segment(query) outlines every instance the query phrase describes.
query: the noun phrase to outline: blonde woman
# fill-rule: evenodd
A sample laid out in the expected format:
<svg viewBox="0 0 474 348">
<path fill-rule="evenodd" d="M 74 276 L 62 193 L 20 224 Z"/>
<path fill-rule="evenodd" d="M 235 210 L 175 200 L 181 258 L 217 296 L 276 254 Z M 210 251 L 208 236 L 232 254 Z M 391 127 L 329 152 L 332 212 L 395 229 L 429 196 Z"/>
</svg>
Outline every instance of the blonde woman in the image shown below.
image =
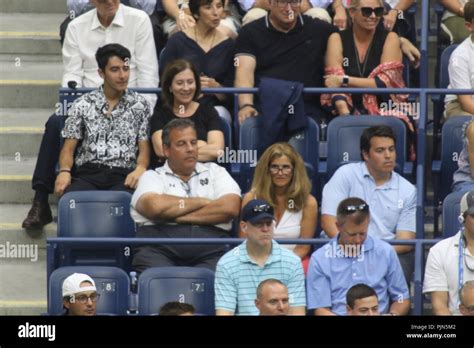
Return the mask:
<svg viewBox="0 0 474 348">
<path fill-rule="evenodd" d="M 317 221 L 318 205 L 316 200 L 311 194 L 311 183 L 309 179 L 302 159 L 292 146 L 286 143 L 276 143 L 269 147 L 262 155 L 256 167 L 251 190 L 244 195 L 242 203 L 242 208 L 252 199 L 262 199 L 266 201 L 273 207 L 275 220 L 274 239 L 293 238 L 300 238 L 304 239 L 313 238 L 316 229 Z M 282 246 L 291 250 L 303 260 L 303 265 L 306 271 L 311 245 L 291 245 L 285 244 Z M 245 233 L 240 230 L 240 236 L 245 238 Z"/>
</svg>

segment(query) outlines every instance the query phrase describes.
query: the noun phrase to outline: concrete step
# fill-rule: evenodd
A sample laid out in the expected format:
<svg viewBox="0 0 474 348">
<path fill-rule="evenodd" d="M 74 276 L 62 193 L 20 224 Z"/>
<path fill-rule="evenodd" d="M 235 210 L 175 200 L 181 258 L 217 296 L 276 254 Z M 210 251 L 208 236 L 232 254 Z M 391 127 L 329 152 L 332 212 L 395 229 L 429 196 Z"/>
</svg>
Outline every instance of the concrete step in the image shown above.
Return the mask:
<svg viewBox="0 0 474 348">
<path fill-rule="evenodd" d="M 21 157 L 21 155 L 16 158 L 8 157 L 0 157 L 0 203 L 23 204 L 31 204 L 34 195 L 34 192 L 31 187 L 31 182 L 32 176 L 36 162 L 36 158 Z M 50 203 L 57 203 L 57 199 L 54 195 L 50 195 Z"/>
<path fill-rule="evenodd" d="M 60 14 L 16 13 L 0 13 L 0 53 L 5 54 L 26 54 L 33 55 L 37 54 L 46 55 L 57 55 L 61 53 L 61 49 L 59 39 L 59 26 L 66 16 L 64 11 L 65 15 Z M 35 3 L 42 3 L 39 1 L 32 1 Z"/>
<path fill-rule="evenodd" d="M 4 0 L 0 0 L 0 9 L 2 13 L 56 13 L 67 14 L 67 8 L 65 0 Z"/>
<path fill-rule="evenodd" d="M 3 80 L 31 80 L 35 81 L 40 80 L 55 80 L 59 81 L 62 79 L 63 71 L 63 66 L 62 62 L 34 62 L 22 59 L 19 57 L 13 60 L 1 62 L 0 67 L 0 74 Z"/>
<path fill-rule="evenodd" d="M 37 258 L 34 262 L 29 258 L 9 258 L 0 260 L 0 278 L 4 286 L 0 287 L 0 315 L 39 315 L 47 311 L 46 251 L 42 249 L 37 249 Z"/>
<path fill-rule="evenodd" d="M 0 105 L 4 108 L 54 108 L 59 101 L 59 91 L 61 80 L 0 80 Z"/>
<path fill-rule="evenodd" d="M 0 52 L 3 54 L 11 54 L 20 56 L 29 54 L 34 55 L 57 55 L 61 53 L 61 47 L 58 35 L 15 35 L 0 35 Z"/>
<path fill-rule="evenodd" d="M 60 53 L 56 54 L 37 54 L 33 55 L 27 54 L 0 54 L 0 65 L 3 65 L 5 63 L 9 63 L 16 64 L 24 62 L 32 63 L 45 62 L 51 62 L 60 63 L 62 69 L 62 56 Z"/>
<path fill-rule="evenodd" d="M 6 245 L 7 240 L 11 244 L 37 244 L 39 249 L 46 249 L 46 237 L 53 237 L 57 236 L 56 230 L 57 226 L 56 222 L 53 222 L 45 226 L 42 233 L 35 238 L 30 237 L 21 226 L 22 223 L 31 207 L 31 204 L 0 204 L 0 244 Z M 51 205 L 53 216 L 57 216 L 57 209 L 56 205 Z"/>
<path fill-rule="evenodd" d="M 0 127 L 0 155 L 5 157 L 12 161 L 23 161 L 23 159 L 28 157 L 37 156 L 42 137 L 44 130 L 43 126 L 34 127 L 24 126 L 18 127 Z"/>
<path fill-rule="evenodd" d="M 12 108 L 0 108 L 0 127 L 31 127 L 40 128 L 42 131 L 47 120 L 48 120 L 49 116 L 53 114 L 55 110 L 53 108 L 45 109 L 34 109 Z"/>
<path fill-rule="evenodd" d="M 46 237 L 56 237 L 56 223 L 51 223 L 45 226 L 42 234 L 33 239 L 22 229 L 21 224 L 30 208 L 30 204 L 0 204 L 0 245 L 11 251 L 20 247 L 30 252 L 14 258 L 11 252 L 3 256 L 0 262 L 0 278 L 3 284 L 9 285 L 0 287 L 0 315 L 38 315 L 46 312 Z M 57 212 L 56 206 L 52 205 L 53 215 L 56 216 Z"/>
</svg>

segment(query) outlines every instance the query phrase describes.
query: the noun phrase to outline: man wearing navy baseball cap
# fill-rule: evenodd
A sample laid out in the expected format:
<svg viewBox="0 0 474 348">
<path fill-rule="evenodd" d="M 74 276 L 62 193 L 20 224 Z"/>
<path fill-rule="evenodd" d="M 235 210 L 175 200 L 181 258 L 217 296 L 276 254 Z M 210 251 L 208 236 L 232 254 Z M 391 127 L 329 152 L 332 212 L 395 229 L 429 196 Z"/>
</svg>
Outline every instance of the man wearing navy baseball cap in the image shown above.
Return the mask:
<svg viewBox="0 0 474 348">
<path fill-rule="evenodd" d="M 215 277 L 215 299 L 216 315 L 258 315 L 259 312 L 255 305 L 256 291 L 258 286 L 263 280 L 271 278 L 277 279 L 287 286 L 289 295 L 290 315 L 304 315 L 306 303 L 304 275 L 300 258 L 290 251 L 282 247 L 273 240 L 274 221 L 273 208 L 265 201 L 256 199 L 251 201 L 243 208 L 240 225 L 242 230 L 246 232 L 247 236 L 246 240 L 241 244 L 225 254 L 218 262 Z"/>
<path fill-rule="evenodd" d="M 439 242 L 430 249 L 426 265 L 424 282 L 423 293 L 430 294 L 433 307 L 433 314 L 438 315 L 459 315 L 461 302 L 459 295 L 460 291 L 468 281 L 474 281 L 474 191 L 468 191 L 463 196 L 460 202 L 460 209 L 459 222 L 461 225 L 460 231 L 456 234 Z"/>
</svg>

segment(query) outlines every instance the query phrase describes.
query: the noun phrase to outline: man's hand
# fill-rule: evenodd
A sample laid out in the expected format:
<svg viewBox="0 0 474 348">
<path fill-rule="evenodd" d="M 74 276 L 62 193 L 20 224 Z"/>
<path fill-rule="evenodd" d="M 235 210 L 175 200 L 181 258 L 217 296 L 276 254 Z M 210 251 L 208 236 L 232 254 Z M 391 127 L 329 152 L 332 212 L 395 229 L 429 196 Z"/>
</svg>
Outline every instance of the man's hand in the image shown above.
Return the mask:
<svg viewBox="0 0 474 348">
<path fill-rule="evenodd" d="M 341 30 L 345 30 L 347 25 L 347 14 L 345 8 L 342 6 L 337 6 L 335 9 L 335 15 L 333 19 L 333 24 L 339 28 Z"/>
<path fill-rule="evenodd" d="M 180 13 L 176 19 L 176 23 L 178 31 L 182 31 L 190 27 L 193 27 L 195 24 L 195 20 L 192 16 L 187 14 L 183 12 L 180 12 Z"/>
<path fill-rule="evenodd" d="M 421 54 L 419 50 L 407 39 L 402 37 L 400 37 L 400 42 L 401 46 L 400 47 L 403 53 L 403 54 L 407 56 L 410 62 L 410 63 L 415 69 L 419 67 L 420 65 Z"/>
<path fill-rule="evenodd" d="M 343 76 L 335 75 L 328 75 L 324 76 L 325 80 L 325 86 L 329 88 L 338 88 L 342 86 L 343 80 Z"/>
<path fill-rule="evenodd" d="M 57 177 L 55 183 L 55 190 L 54 190 L 57 195 L 61 197 L 64 193 L 65 189 L 71 184 L 71 173 L 65 172 L 61 172 Z"/>
<path fill-rule="evenodd" d="M 396 23 L 398 14 L 398 10 L 394 9 L 391 9 L 384 17 L 383 23 L 386 30 L 388 31 L 392 31 Z"/>
<path fill-rule="evenodd" d="M 128 187 L 135 189 L 136 189 L 140 176 L 146 171 L 146 169 L 142 167 L 137 167 L 135 170 L 128 174 L 124 183 L 125 186 Z"/>
<path fill-rule="evenodd" d="M 246 119 L 252 116 L 258 116 L 258 111 L 253 107 L 249 105 L 248 105 L 239 110 L 238 114 L 239 120 L 239 124 L 242 125 Z"/>
</svg>

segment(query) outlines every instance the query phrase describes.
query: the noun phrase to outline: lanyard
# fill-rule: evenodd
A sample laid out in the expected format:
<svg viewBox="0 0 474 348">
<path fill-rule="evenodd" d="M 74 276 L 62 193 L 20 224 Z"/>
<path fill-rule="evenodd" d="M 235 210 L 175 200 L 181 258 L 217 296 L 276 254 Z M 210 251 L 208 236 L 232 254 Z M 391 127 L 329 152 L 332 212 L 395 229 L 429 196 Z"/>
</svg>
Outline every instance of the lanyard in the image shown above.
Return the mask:
<svg viewBox="0 0 474 348">
<path fill-rule="evenodd" d="M 459 251 L 458 272 L 458 298 L 457 305 L 459 309 L 460 301 L 460 292 L 463 286 L 464 280 L 463 282 L 464 270 L 463 268 L 464 264 L 464 240 L 463 235 L 464 229 L 461 230 L 460 238 L 458 246 Z"/>
<path fill-rule="evenodd" d="M 461 233 L 458 247 L 459 249 L 459 256 L 458 275 L 458 283 L 459 281 L 458 291 L 460 291 L 463 285 L 463 277 L 464 273 L 463 266 L 464 253 L 463 255 L 464 249 L 464 244 L 463 231 L 461 231 Z"/>
</svg>

